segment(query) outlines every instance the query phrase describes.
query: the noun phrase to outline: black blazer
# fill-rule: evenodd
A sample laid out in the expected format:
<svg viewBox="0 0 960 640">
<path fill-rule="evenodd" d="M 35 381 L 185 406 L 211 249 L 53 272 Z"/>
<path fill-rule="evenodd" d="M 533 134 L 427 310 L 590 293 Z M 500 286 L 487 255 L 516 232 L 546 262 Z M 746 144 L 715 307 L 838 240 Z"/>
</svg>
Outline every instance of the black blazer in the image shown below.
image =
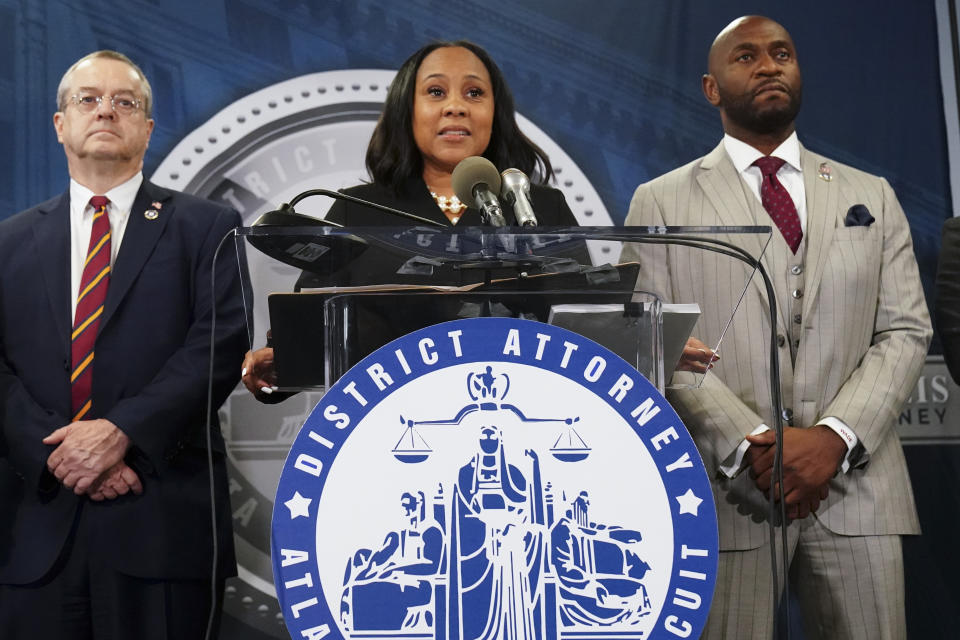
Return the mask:
<svg viewBox="0 0 960 640">
<path fill-rule="evenodd" d="M 955 382 L 960 383 L 960 218 L 951 218 L 946 221 L 942 230 L 942 239 L 936 283 L 935 320 L 942 344 L 944 360 Z"/>
<path fill-rule="evenodd" d="M 80 508 L 104 559 L 120 571 L 131 575 L 160 578 L 203 578 L 209 576 L 212 542 L 204 425 L 206 413 L 212 301 L 217 304 L 213 410 L 217 409 L 235 386 L 247 340 L 234 242 L 225 242 L 216 264 L 216 291 L 211 290 L 211 269 L 218 242 L 241 221 L 237 212 L 188 195 L 166 190 L 145 181 L 136 197 L 112 273 L 95 347 L 91 418 L 108 418 L 128 435 L 134 445 L 126 459 L 141 477 L 145 493 L 97 503 L 64 489 L 44 467 L 52 448 L 40 439 L 70 421 L 70 339 L 69 192 L 0 222 L 0 487 L 0 583 L 21 584 L 37 580 L 50 569 L 65 543 Z M 235 572 L 223 443 L 218 427 L 214 435 L 221 572 Z M 159 217 L 150 221 L 143 215 L 147 209 L 158 209 Z"/>
<path fill-rule="evenodd" d="M 454 296 L 432 298 L 429 305 L 412 305 L 391 296 L 366 296 L 351 303 L 352 323 L 344 359 L 350 364 L 397 337 L 423 327 L 461 316 L 462 300 Z M 396 255 L 379 249 L 370 249 L 336 272 L 320 276 L 305 272 L 299 277 L 296 288 L 380 284 L 408 284 L 461 285 L 482 282 L 487 270 L 439 268 L 430 276 L 397 273 L 410 256 L 398 251 Z M 440 223 L 448 227 L 453 226 L 436 204 L 422 179 L 408 180 L 399 194 L 379 184 L 363 184 L 343 190 L 346 194 L 411 213 Z M 558 228 L 579 226 L 561 191 L 540 185 L 531 185 L 531 200 L 540 226 Z M 347 226 L 403 227 L 419 224 L 360 204 L 337 200 L 325 218 Z M 584 243 L 574 241 L 552 249 L 552 255 L 562 258 L 571 258 L 581 265 L 590 265 L 590 259 Z M 546 318 L 544 310 L 535 299 L 504 298 L 503 302 L 515 312 Z M 469 207 L 462 215 L 456 227 L 482 225 L 480 212 Z M 489 273 L 494 278 L 517 277 L 517 268 L 500 268 Z M 508 227 L 517 225 L 513 208 L 501 202 Z M 276 358 L 281 363 L 281 353 Z"/>
<path fill-rule="evenodd" d="M 359 185 L 345 189 L 343 193 L 391 207 L 442 223 L 447 226 L 453 226 L 436 204 L 422 179 L 417 178 L 407 181 L 399 194 L 386 187 L 375 183 Z M 539 226 L 574 227 L 578 224 L 562 193 L 554 188 L 532 184 L 531 189 L 531 203 L 536 213 Z M 403 219 L 357 204 L 345 201 L 335 201 L 325 219 L 349 226 L 396 226 L 405 224 Z M 482 224 L 480 212 L 473 207 L 468 207 L 461 217 L 456 226 L 478 226 Z M 512 206 L 504 202 L 500 202 L 508 226 L 516 225 L 516 219 Z"/>
</svg>

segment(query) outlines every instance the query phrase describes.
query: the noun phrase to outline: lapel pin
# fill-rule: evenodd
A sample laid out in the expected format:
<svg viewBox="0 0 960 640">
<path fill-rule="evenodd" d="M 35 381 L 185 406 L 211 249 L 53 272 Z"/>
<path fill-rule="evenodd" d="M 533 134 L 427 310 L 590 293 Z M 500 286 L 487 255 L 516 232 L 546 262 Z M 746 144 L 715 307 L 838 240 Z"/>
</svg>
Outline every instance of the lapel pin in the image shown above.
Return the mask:
<svg viewBox="0 0 960 640">
<path fill-rule="evenodd" d="M 159 217 L 159 212 L 155 209 L 149 209 L 144 212 L 144 217 L 148 220 L 155 220 Z"/>
<path fill-rule="evenodd" d="M 824 162 L 819 165 L 818 172 L 818 177 L 824 181 L 829 182 L 833 180 L 832 170 L 828 163 Z"/>
<path fill-rule="evenodd" d="M 158 201 L 154 201 L 150 204 L 154 209 L 158 210 L 162 209 L 162 203 Z"/>
</svg>

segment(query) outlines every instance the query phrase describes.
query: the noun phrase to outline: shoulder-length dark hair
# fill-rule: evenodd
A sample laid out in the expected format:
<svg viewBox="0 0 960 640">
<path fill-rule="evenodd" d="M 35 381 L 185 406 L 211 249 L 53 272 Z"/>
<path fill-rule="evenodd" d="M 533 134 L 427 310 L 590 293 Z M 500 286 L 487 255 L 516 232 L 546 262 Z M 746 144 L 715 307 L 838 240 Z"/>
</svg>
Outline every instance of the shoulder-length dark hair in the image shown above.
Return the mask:
<svg viewBox="0 0 960 640">
<path fill-rule="evenodd" d="M 490 141 L 483 155 L 501 170 L 512 167 L 527 173 L 534 182 L 546 184 L 554 175 L 552 166 L 546 154 L 519 130 L 515 117 L 514 100 L 501 71 L 486 51 L 474 43 L 464 40 L 450 42 L 438 41 L 424 46 L 412 55 L 402 64 L 389 88 L 382 112 L 374 131 L 366 153 L 366 165 L 373 182 L 390 188 L 398 193 L 405 182 L 412 178 L 422 176 L 423 168 L 422 156 L 413 136 L 413 105 L 416 88 L 416 76 L 423 59 L 436 49 L 448 47 L 462 47 L 474 53 L 486 67 L 491 79 L 494 102 L 494 114 Z"/>
</svg>

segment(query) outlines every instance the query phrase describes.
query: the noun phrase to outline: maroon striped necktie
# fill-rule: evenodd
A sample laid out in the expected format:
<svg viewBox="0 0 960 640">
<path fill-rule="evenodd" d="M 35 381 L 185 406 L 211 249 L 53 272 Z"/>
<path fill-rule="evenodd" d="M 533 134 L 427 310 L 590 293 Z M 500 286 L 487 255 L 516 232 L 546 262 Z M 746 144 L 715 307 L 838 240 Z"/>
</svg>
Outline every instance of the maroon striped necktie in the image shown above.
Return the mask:
<svg viewBox="0 0 960 640">
<path fill-rule="evenodd" d="M 777 178 L 777 173 L 786 161 L 782 159 L 771 156 L 765 156 L 756 160 L 753 164 L 761 170 L 762 176 L 760 193 L 763 206 L 781 232 L 792 252 L 796 254 L 803 236 L 799 217 L 794 203 L 790 195 Z"/>
<path fill-rule="evenodd" d="M 94 349 L 100 318 L 102 314 L 111 272 L 111 236 L 109 220 L 106 209 L 109 200 L 104 196 L 93 196 L 89 203 L 95 209 L 89 246 L 81 278 L 72 335 L 71 395 L 73 416 L 72 421 L 82 420 L 90 411 Z"/>
</svg>

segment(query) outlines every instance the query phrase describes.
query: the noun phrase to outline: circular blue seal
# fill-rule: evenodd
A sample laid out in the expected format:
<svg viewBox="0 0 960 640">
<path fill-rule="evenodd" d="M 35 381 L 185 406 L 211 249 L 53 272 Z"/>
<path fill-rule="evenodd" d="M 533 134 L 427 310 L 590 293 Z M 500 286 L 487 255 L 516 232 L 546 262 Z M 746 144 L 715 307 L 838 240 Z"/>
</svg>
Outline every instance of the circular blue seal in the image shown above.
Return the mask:
<svg viewBox="0 0 960 640">
<path fill-rule="evenodd" d="M 706 471 L 690 436 L 663 396 L 628 363 L 595 342 L 559 327 L 520 319 L 476 318 L 438 324 L 401 337 L 365 358 L 329 389 L 305 422 L 282 469 L 272 520 L 272 560 L 276 590 L 288 628 L 294 638 L 427 638 L 437 640 L 496 638 L 682 638 L 699 636 L 707 617 L 716 577 L 718 544 L 716 515 Z"/>
</svg>

